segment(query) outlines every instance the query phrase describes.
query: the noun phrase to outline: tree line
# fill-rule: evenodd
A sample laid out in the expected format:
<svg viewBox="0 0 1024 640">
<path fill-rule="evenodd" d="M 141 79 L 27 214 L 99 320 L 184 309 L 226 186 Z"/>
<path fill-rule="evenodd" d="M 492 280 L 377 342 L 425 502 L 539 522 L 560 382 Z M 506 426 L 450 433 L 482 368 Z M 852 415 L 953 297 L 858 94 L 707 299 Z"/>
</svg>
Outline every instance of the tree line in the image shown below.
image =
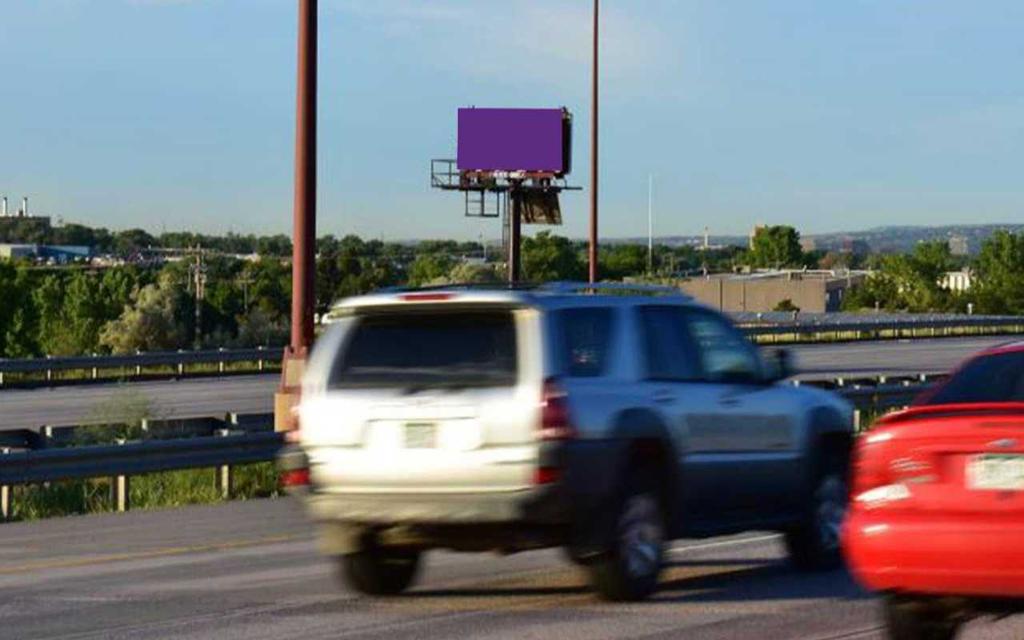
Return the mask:
<svg viewBox="0 0 1024 640">
<path fill-rule="evenodd" d="M 259 259 L 251 260 L 206 253 L 202 261 L 203 296 L 197 295 L 196 264 L 192 256 L 154 268 L 132 265 L 95 269 L 75 267 L 41 268 L 28 263 L 0 262 L 0 358 L 164 350 L 181 348 L 280 345 L 286 341 L 290 309 L 291 276 L 288 252 L 268 241 Z M 790 227 L 768 227 L 755 234 L 750 248 L 728 247 L 703 251 L 693 247 L 656 245 L 650 258 L 646 245 L 612 244 L 601 246 L 600 277 L 609 280 L 644 277 L 673 282 L 684 276 L 756 268 L 794 268 L 835 266 L 841 262 L 873 268 L 873 275 L 846 296 L 843 307 L 849 310 L 964 311 L 970 302 L 976 313 L 1024 314 L 1024 236 L 999 231 L 984 243 L 974 260 L 953 256 L 945 242 L 920 243 L 911 254 L 858 256 L 801 251 L 798 234 Z M 337 299 L 392 286 L 503 281 L 503 257 L 492 253 L 484 260 L 484 247 L 475 242 L 431 241 L 414 244 L 390 243 L 350 235 L 340 238 L 325 236 L 317 240 L 316 312 L 324 314 Z M 544 232 L 523 239 L 522 252 L 524 279 L 537 282 L 586 278 L 586 243 Z M 944 272 L 969 265 L 975 274 L 972 289 L 958 294 L 940 286 Z M 126 247 L 149 239 L 126 232 L 119 235 Z M 178 240 L 185 248 L 199 237 L 184 233 Z M 219 246 L 205 237 L 204 248 Z M 220 246 L 232 247 L 229 235 Z"/>
</svg>

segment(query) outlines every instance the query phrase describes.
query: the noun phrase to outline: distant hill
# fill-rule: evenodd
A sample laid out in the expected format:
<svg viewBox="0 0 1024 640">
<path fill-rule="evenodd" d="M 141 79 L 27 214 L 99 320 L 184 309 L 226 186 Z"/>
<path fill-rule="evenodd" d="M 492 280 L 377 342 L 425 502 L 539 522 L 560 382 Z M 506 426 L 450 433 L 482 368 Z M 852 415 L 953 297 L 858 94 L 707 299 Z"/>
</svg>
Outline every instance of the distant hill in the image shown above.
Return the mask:
<svg viewBox="0 0 1024 640">
<path fill-rule="evenodd" d="M 827 250 L 837 250 L 853 241 L 862 241 L 868 244 L 872 252 L 909 252 L 920 242 L 941 240 L 958 242 L 958 238 L 965 242 L 969 253 L 974 254 L 978 252 L 982 243 L 997 230 L 1005 230 L 1015 233 L 1024 232 L 1024 224 L 983 224 L 979 225 L 918 226 L 893 226 L 877 227 L 862 231 L 822 234 L 813 234 L 807 237 L 813 238 L 816 249 Z"/>
<path fill-rule="evenodd" d="M 972 224 L 937 226 L 892 226 L 876 227 L 865 230 L 819 234 L 802 234 L 802 238 L 814 240 L 815 249 L 827 251 L 839 251 L 849 247 L 854 242 L 866 242 L 871 252 L 886 252 L 899 253 L 912 251 L 919 242 L 962 238 L 970 254 L 978 253 L 982 242 L 998 230 L 1005 230 L 1015 233 L 1024 233 L 1024 223 L 1018 224 Z M 703 236 L 693 235 L 657 236 L 655 242 L 671 246 L 699 246 L 703 244 Z M 725 235 L 719 236 L 713 235 L 708 239 L 712 246 L 733 246 L 747 247 L 748 236 Z M 646 244 L 647 237 L 632 237 L 602 240 L 610 244 L 628 243 L 633 244 Z"/>
</svg>

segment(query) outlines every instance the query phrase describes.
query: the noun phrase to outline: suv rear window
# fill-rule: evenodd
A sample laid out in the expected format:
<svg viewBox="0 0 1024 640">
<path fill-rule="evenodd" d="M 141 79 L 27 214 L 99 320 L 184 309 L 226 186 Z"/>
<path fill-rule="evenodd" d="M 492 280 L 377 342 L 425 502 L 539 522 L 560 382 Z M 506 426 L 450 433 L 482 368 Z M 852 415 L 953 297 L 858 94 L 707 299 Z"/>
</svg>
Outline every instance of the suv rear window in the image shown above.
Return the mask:
<svg viewBox="0 0 1024 640">
<path fill-rule="evenodd" d="M 462 311 L 378 314 L 360 318 L 334 364 L 330 382 L 332 388 L 371 386 L 377 387 L 414 386 L 510 386 L 515 383 L 517 372 L 515 321 L 511 311 Z"/>
<path fill-rule="evenodd" d="M 1010 352 L 980 357 L 968 363 L 930 396 L 926 396 L 923 403 L 928 405 L 994 402 L 1024 402 L 1024 352 Z"/>
</svg>

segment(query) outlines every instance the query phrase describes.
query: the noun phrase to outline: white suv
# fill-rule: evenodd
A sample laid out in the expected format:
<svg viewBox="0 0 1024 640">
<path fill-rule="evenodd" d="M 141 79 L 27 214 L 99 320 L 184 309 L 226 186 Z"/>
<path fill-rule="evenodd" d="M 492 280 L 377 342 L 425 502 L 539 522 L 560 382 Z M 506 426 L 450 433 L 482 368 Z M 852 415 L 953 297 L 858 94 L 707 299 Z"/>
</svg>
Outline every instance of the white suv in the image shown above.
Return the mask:
<svg viewBox="0 0 1024 640">
<path fill-rule="evenodd" d="M 656 588 L 666 540 L 684 536 L 707 536 L 753 529 L 785 531 L 792 558 L 801 567 L 833 566 L 838 560 L 838 532 L 846 504 L 845 477 L 852 430 L 852 408 L 834 394 L 778 382 L 788 374 L 784 359 L 768 364 L 726 318 L 671 290 L 636 287 L 557 284 L 529 290 L 458 288 L 386 292 L 345 300 L 332 310 L 330 327 L 316 345 L 304 380 L 298 446 L 281 457 L 286 468 L 301 469 L 302 492 L 325 552 L 338 558 L 345 580 L 361 593 L 398 594 L 412 583 L 422 552 L 431 549 L 516 551 L 562 545 L 574 561 L 588 568 L 596 591 L 608 599 L 642 599 Z"/>
</svg>

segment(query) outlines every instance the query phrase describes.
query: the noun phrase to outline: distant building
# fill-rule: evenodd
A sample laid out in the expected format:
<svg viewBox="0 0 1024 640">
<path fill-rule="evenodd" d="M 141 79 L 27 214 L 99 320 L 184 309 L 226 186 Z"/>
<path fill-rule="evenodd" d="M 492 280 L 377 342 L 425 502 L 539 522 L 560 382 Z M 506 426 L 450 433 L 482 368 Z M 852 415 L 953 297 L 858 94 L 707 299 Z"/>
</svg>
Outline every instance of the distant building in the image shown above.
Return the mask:
<svg viewBox="0 0 1024 640">
<path fill-rule="evenodd" d="M 968 269 L 964 269 L 960 271 L 953 271 L 944 273 L 939 283 L 942 288 L 957 293 L 968 291 L 971 287 L 973 282 L 973 273 Z"/>
<path fill-rule="evenodd" d="M 838 311 L 848 290 L 863 283 L 867 276 L 867 271 L 804 271 L 783 270 L 757 272 L 746 274 L 717 274 L 683 281 L 680 286 L 683 291 L 703 303 L 725 312 L 771 312 L 784 301 L 789 300 L 792 305 L 804 312 L 825 312 Z"/>
<path fill-rule="evenodd" d="M 91 247 L 85 246 L 61 245 L 17 244 L 0 244 L 0 258 L 9 259 L 23 259 L 64 264 L 70 262 L 89 259 L 92 253 Z"/>
<path fill-rule="evenodd" d="M 968 238 L 962 235 L 952 235 L 947 241 L 951 254 L 957 256 L 965 256 L 969 255 L 969 245 Z"/>
<path fill-rule="evenodd" d="M 812 237 L 808 236 L 802 236 L 799 241 L 801 248 L 802 252 L 808 253 L 812 252 L 816 250 L 817 246 L 816 240 Z"/>
</svg>

